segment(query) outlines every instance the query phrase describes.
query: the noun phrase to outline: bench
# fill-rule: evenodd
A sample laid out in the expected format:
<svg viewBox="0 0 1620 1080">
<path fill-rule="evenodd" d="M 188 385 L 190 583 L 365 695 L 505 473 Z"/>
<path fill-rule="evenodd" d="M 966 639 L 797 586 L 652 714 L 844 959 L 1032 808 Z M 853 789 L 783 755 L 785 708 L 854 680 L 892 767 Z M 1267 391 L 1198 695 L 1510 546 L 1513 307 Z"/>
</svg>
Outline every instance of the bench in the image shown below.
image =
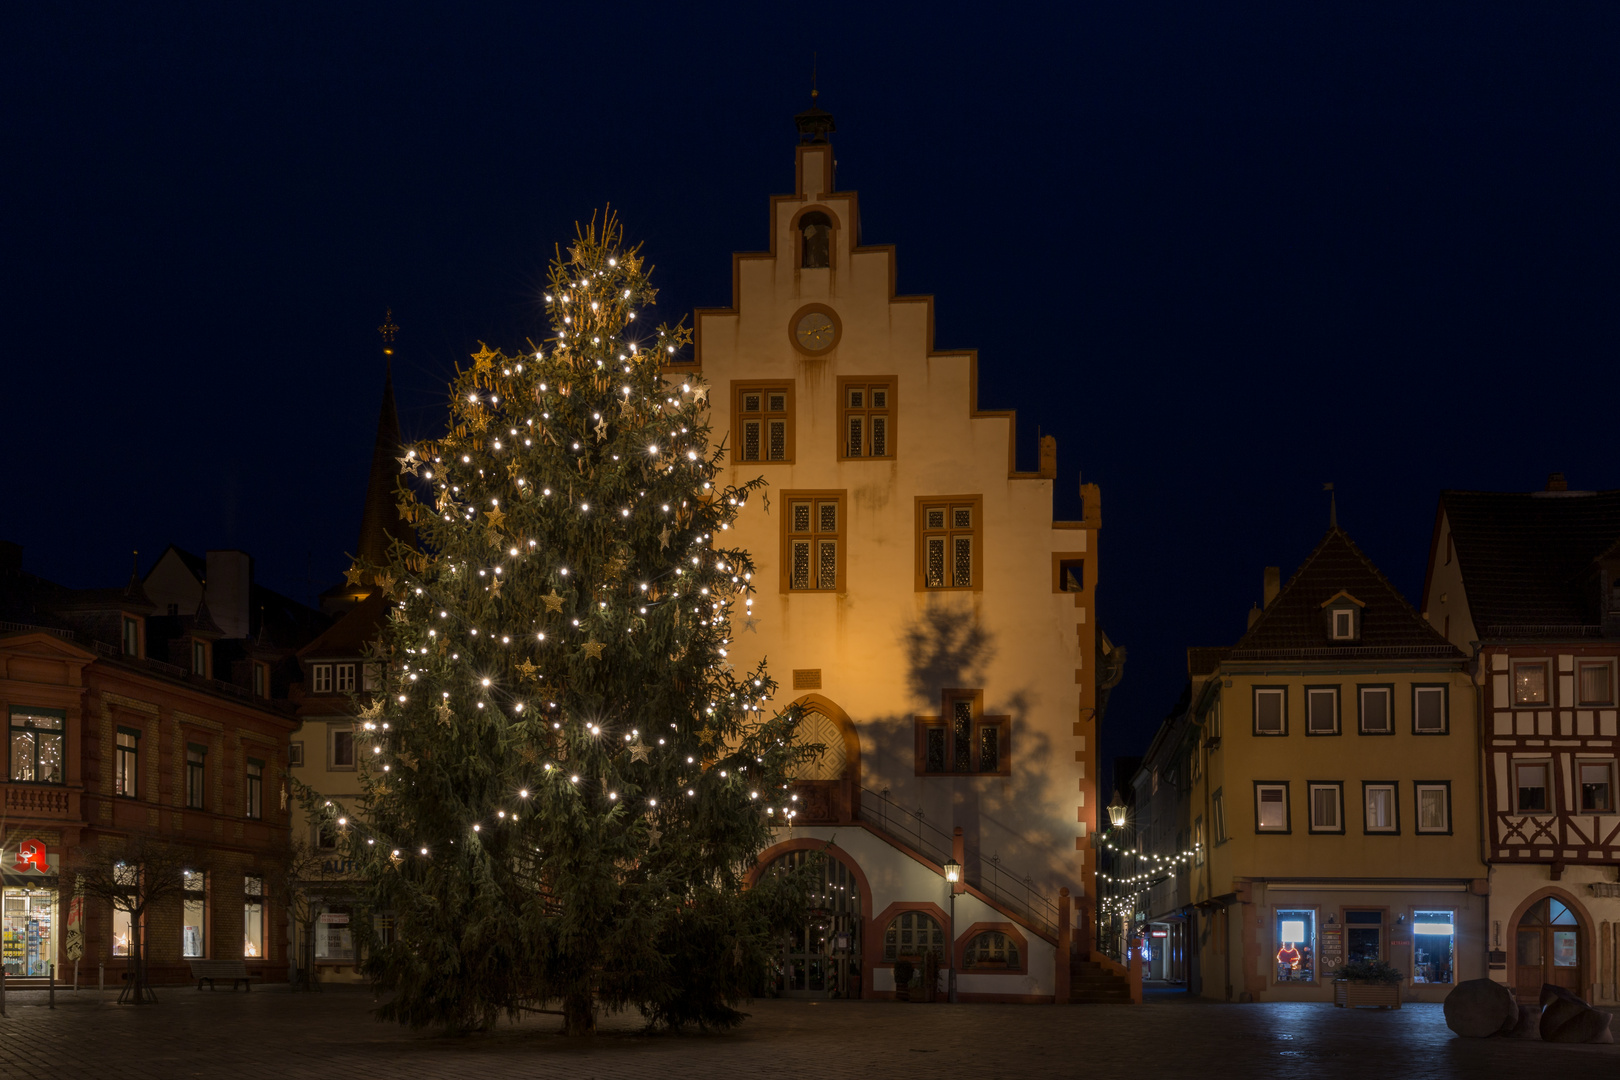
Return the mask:
<svg viewBox="0 0 1620 1080">
<path fill-rule="evenodd" d="M 215 980 L 231 980 L 233 993 L 238 983 L 242 983 L 247 990 L 251 992 L 251 981 L 260 977 L 247 974 L 243 960 L 190 960 L 191 976 L 198 980 L 198 990 L 202 989 L 203 982 L 207 982 L 211 991 L 215 989 Z"/>
</svg>

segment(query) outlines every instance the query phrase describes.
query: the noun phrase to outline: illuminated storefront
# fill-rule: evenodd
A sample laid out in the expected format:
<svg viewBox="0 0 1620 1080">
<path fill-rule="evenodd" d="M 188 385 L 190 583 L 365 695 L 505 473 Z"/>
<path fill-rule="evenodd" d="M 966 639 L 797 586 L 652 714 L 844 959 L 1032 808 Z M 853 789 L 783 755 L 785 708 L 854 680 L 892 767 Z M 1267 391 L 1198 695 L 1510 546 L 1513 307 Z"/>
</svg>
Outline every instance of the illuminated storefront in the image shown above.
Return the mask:
<svg viewBox="0 0 1620 1080">
<path fill-rule="evenodd" d="M 57 870 L 58 856 L 50 851 L 45 840 L 24 837 L 0 856 L 0 930 L 0 960 L 8 977 L 46 977 L 56 958 L 59 913 Z"/>
</svg>

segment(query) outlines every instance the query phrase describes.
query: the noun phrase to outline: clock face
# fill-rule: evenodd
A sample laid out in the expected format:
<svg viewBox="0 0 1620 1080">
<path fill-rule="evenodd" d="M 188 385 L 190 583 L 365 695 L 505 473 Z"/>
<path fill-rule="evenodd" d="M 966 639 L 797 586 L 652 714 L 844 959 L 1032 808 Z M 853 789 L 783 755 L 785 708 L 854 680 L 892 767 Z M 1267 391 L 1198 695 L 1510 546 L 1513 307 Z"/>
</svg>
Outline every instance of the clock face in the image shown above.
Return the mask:
<svg viewBox="0 0 1620 1080">
<path fill-rule="evenodd" d="M 835 336 L 835 327 L 828 315 L 822 312 L 812 311 L 800 318 L 795 327 L 795 337 L 802 348 L 810 352 L 818 352 L 824 350 L 833 344 Z"/>
</svg>

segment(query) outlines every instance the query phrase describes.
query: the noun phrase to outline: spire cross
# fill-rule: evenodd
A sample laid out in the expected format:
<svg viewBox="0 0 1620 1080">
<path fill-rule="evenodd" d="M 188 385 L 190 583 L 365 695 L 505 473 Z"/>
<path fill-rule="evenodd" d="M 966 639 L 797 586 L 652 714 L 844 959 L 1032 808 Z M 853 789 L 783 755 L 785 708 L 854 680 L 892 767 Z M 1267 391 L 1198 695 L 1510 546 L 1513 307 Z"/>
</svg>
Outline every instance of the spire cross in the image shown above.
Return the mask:
<svg viewBox="0 0 1620 1080">
<path fill-rule="evenodd" d="M 386 315 L 382 317 L 382 325 L 377 326 L 377 334 L 382 334 L 382 352 L 387 353 L 393 353 L 389 345 L 394 345 L 394 335 L 399 333 L 399 328 L 394 323 L 394 309 L 390 308 Z"/>
</svg>

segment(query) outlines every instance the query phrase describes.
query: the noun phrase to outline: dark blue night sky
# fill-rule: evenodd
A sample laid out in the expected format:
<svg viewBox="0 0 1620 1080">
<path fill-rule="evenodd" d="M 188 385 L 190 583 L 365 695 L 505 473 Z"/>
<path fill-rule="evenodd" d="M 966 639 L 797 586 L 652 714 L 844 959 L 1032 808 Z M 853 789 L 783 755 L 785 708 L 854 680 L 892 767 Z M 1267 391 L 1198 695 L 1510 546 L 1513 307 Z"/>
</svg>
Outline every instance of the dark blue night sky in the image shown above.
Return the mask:
<svg viewBox="0 0 1620 1080">
<path fill-rule="evenodd" d="M 396 378 L 406 436 L 433 432 L 450 368 L 483 340 L 512 347 L 545 332 L 537 293 L 554 244 L 609 201 L 656 265 L 663 317 L 730 302 L 730 252 L 764 247 L 767 197 L 791 188 L 792 114 L 807 106 L 812 52 L 819 52 L 821 104 L 836 115 L 840 186 L 861 192 L 864 242 L 898 244 L 900 291 L 936 295 L 939 348 L 979 348 L 983 407 L 1019 409 L 1024 457 L 1032 466 L 1038 429 L 1059 438 L 1060 516 L 1077 513 L 1076 470 L 1104 487 L 1100 621 L 1132 658 L 1109 711 L 1107 755 L 1139 751 L 1183 686 L 1185 646 L 1235 641 L 1267 563 L 1294 569 L 1327 525 L 1325 480 L 1337 484 L 1340 522 L 1415 602 L 1441 488 L 1529 490 L 1560 469 L 1576 488 L 1620 488 L 1615 442 L 1620 238 L 1620 6 L 1595 4 L 1418 4 L 736 5 L 289 5 L 37 5 L 5 16 L 5 411 L 10 464 L 1 538 L 24 544 L 24 568 L 76 586 L 119 583 L 138 547 L 144 569 L 166 544 L 249 549 L 264 583 L 305 598 L 335 581 L 354 545 L 382 378 L 376 328 L 390 305 L 401 330 Z"/>
</svg>

